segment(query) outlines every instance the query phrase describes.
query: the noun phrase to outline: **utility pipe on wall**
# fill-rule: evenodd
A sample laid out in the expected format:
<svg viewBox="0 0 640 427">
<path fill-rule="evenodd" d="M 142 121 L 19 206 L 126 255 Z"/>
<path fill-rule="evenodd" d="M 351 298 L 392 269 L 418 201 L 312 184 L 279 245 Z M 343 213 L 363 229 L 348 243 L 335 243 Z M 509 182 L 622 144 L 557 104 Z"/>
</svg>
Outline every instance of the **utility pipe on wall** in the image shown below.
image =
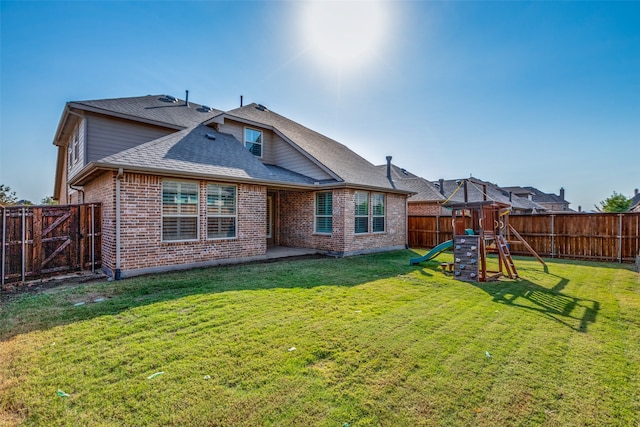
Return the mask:
<svg viewBox="0 0 640 427">
<path fill-rule="evenodd" d="M 120 280 L 121 276 L 120 261 L 121 263 L 121 199 L 120 195 L 121 189 L 121 180 L 123 176 L 123 170 L 124 169 L 120 168 L 116 177 L 116 208 L 115 206 L 116 214 L 116 256 L 115 265 L 114 280 Z"/>
<path fill-rule="evenodd" d="M 95 272 L 95 206 L 93 203 L 91 206 L 91 263 L 92 273 Z"/>
</svg>

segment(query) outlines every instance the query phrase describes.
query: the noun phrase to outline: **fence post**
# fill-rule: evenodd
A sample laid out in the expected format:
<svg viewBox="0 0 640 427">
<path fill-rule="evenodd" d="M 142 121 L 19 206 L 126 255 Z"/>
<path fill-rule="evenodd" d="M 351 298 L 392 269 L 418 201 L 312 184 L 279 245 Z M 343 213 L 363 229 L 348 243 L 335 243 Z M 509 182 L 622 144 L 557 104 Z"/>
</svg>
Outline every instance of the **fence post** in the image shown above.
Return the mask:
<svg viewBox="0 0 640 427">
<path fill-rule="evenodd" d="M 32 226 L 32 269 L 34 277 L 40 276 L 43 259 L 43 252 L 42 233 L 43 209 L 40 207 L 34 207 L 32 210 L 32 219 L 33 217 Z"/>
<path fill-rule="evenodd" d="M 22 222 L 22 231 L 21 244 L 22 248 L 21 259 L 22 261 L 21 266 L 21 270 L 22 282 L 26 281 L 25 280 L 25 276 L 26 260 L 25 258 L 26 254 L 26 210 L 23 206 L 21 210 Z"/>
<path fill-rule="evenodd" d="M 551 258 L 553 259 L 555 256 L 555 215 L 552 214 L 551 217 Z"/>
<path fill-rule="evenodd" d="M 622 245 L 623 237 L 622 239 L 623 221 L 623 214 L 619 213 L 621 214 L 618 214 L 619 218 L 619 241 L 618 262 L 622 264 Z"/>
</svg>

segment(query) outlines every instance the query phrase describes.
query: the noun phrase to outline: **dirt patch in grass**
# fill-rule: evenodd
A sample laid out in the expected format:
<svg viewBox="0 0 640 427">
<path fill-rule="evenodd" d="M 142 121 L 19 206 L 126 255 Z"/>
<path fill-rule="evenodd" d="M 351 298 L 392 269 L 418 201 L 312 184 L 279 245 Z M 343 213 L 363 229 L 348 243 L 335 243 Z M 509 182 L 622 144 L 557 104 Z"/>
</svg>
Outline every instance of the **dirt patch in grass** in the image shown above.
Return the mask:
<svg viewBox="0 0 640 427">
<path fill-rule="evenodd" d="M 64 289 L 72 288 L 91 283 L 103 282 L 107 280 L 107 276 L 101 273 L 81 272 L 64 275 L 28 282 L 16 284 L 6 284 L 4 288 L 0 288 L 0 306 L 8 303 L 16 298 L 26 294 L 32 295 L 42 293 L 54 293 Z"/>
</svg>

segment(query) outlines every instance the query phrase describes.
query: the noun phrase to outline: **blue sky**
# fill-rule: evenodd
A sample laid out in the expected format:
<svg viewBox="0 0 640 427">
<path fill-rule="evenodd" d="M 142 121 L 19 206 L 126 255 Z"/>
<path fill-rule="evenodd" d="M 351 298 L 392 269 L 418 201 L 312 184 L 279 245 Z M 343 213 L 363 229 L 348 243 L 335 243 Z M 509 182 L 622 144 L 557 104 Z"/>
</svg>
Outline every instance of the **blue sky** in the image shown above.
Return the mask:
<svg viewBox="0 0 640 427">
<path fill-rule="evenodd" d="M 475 177 L 505 186 L 530 185 L 551 193 L 564 187 L 572 208 L 590 209 L 615 191 L 630 197 L 640 185 L 640 2 L 361 2 L 343 7 L 335 2 L 318 6 L 299 2 L 19 2 L 1 1 L 0 183 L 10 186 L 22 198 L 36 202 L 53 193 L 56 153 L 52 140 L 66 101 L 164 94 L 182 97 L 188 88 L 192 101 L 221 109 L 236 108 L 241 94 L 246 102 L 256 102 L 341 142 L 375 164 L 384 164 L 386 155 L 392 155 L 394 163 L 430 180 Z"/>
</svg>

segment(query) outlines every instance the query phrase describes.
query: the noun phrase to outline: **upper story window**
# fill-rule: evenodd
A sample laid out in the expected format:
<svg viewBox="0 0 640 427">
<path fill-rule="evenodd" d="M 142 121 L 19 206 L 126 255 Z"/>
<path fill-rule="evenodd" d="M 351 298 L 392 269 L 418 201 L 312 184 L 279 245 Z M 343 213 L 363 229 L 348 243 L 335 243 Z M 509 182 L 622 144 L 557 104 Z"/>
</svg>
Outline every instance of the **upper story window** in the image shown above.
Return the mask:
<svg viewBox="0 0 640 427">
<path fill-rule="evenodd" d="M 162 185 L 162 241 L 169 241 L 194 240 L 198 239 L 199 218 L 198 213 L 199 188 L 197 182 L 190 182 L 163 180 Z"/>
<path fill-rule="evenodd" d="M 328 234 L 332 233 L 332 192 L 328 191 L 324 192 L 316 192 L 315 211 L 315 232 L 318 233 Z"/>
<path fill-rule="evenodd" d="M 74 131 L 73 142 L 73 158 L 74 162 L 77 162 L 79 157 L 79 126 L 77 126 Z"/>
<path fill-rule="evenodd" d="M 263 147 L 263 136 L 262 131 L 257 130 L 249 128 L 244 128 L 244 142 L 245 146 L 254 156 L 258 157 L 262 157 Z"/>
</svg>

